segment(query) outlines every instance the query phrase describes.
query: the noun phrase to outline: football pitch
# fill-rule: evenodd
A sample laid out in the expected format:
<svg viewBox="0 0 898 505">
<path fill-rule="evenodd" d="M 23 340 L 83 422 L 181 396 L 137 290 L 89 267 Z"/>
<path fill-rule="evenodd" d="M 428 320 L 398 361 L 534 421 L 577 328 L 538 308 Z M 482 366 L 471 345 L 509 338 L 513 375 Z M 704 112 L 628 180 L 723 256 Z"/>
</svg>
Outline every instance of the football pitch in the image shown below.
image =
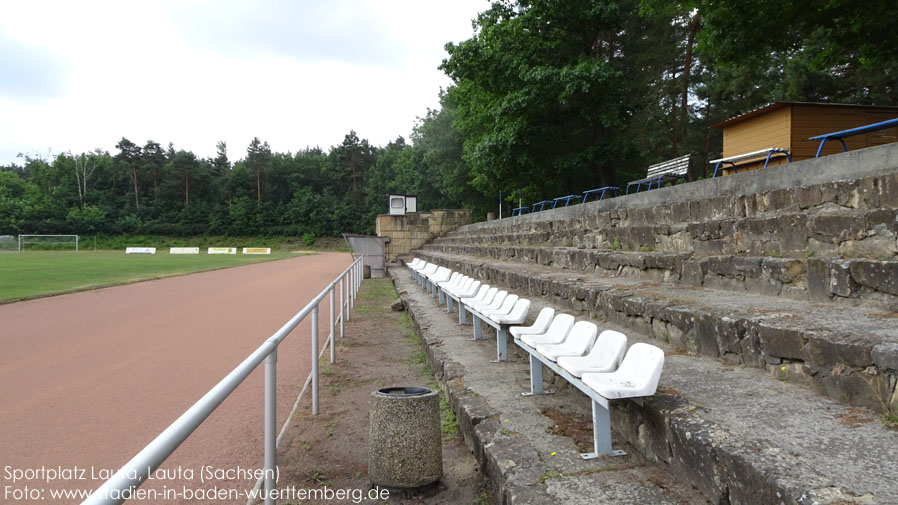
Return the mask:
<svg viewBox="0 0 898 505">
<path fill-rule="evenodd" d="M 255 263 L 296 256 L 298 253 L 274 252 L 270 255 L 229 255 L 225 254 L 171 255 L 166 251 L 152 255 L 133 254 L 127 255 L 122 251 L 92 251 L 88 252 L 56 251 L 30 251 L 21 253 L 0 253 L 0 303 L 4 303 L 50 295 L 123 284 L 139 281 Z"/>
</svg>

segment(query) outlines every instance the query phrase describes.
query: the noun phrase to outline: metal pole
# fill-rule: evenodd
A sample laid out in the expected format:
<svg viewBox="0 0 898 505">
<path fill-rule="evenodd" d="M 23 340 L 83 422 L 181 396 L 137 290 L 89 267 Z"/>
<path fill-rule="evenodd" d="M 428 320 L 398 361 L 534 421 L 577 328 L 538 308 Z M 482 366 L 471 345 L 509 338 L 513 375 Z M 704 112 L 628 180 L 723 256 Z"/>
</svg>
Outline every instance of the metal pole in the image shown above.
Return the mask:
<svg viewBox="0 0 898 505">
<path fill-rule="evenodd" d="M 354 290 L 354 282 L 353 273 L 354 275 L 353 267 L 349 269 L 347 281 L 348 294 L 349 296 L 347 302 L 347 320 L 351 320 L 351 310 L 353 306 Z"/>
<path fill-rule="evenodd" d="M 339 313 L 340 321 L 340 330 L 341 338 L 345 337 L 344 336 L 344 280 L 345 276 L 341 277 L 339 282 L 340 288 L 339 300 L 340 308 L 340 315 Z"/>
<path fill-rule="evenodd" d="M 319 352 L 318 331 L 318 304 L 311 312 L 311 320 L 312 360 L 312 411 L 313 415 L 319 415 L 319 360 L 318 356 Z"/>
<path fill-rule="evenodd" d="M 276 377 L 277 347 L 275 347 L 265 359 L 264 426 L 264 482 L 266 494 L 264 501 L 265 505 L 275 505 L 276 501 L 274 495 L 276 483 L 275 477 L 277 464 L 276 443 L 277 432 L 276 427 Z"/>
<path fill-rule="evenodd" d="M 335 322 L 335 290 L 332 285 L 329 295 L 329 309 L 330 307 L 329 325 L 330 359 L 331 364 L 335 363 Z"/>
</svg>

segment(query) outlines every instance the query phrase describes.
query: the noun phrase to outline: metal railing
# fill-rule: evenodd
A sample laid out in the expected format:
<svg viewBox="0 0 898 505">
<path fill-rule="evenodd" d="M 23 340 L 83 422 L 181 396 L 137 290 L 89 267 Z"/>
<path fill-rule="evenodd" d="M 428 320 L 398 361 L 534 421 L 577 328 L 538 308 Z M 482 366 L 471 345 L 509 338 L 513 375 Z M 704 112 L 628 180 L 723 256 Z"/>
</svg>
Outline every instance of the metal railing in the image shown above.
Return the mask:
<svg viewBox="0 0 898 505">
<path fill-rule="evenodd" d="M 176 449 L 243 381 L 260 363 L 265 362 L 264 415 L 264 469 L 265 505 L 274 505 L 275 482 L 277 459 L 276 452 L 278 437 L 276 429 L 276 369 L 278 345 L 287 337 L 298 324 L 311 314 L 312 370 L 305 384 L 311 380 L 312 412 L 316 416 L 319 412 L 319 338 L 318 319 L 319 305 L 327 295 L 329 299 L 330 314 L 329 335 L 325 345 L 330 344 L 330 362 L 335 363 L 335 323 L 339 319 L 339 334 L 343 338 L 344 320 L 348 322 L 363 275 L 363 257 L 359 257 L 319 294 L 193 405 L 122 467 L 84 501 L 81 505 L 122 504 Z M 339 284 L 339 314 L 334 313 L 335 293 Z"/>
</svg>

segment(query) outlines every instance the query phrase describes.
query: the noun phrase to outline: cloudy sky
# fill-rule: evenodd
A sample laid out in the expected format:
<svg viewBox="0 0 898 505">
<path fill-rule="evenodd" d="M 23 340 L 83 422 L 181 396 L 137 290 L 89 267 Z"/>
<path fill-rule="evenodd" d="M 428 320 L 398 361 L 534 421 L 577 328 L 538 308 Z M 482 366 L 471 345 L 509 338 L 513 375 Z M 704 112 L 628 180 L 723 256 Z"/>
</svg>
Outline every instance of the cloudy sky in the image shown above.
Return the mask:
<svg viewBox="0 0 898 505">
<path fill-rule="evenodd" d="M 472 37 L 471 20 L 489 5 L 485 0 L 196 0 L 110 1 L 33 0 L 0 2 L 0 164 L 23 161 L 16 154 L 43 155 L 68 151 L 78 153 L 100 148 L 116 153 L 114 146 L 122 136 L 142 146 L 148 139 L 195 152 L 198 156 L 214 156 L 216 141 L 226 140 L 232 161 L 244 157 L 246 147 L 255 135 L 269 142 L 275 151 L 295 151 L 307 146 L 327 148 L 340 142 L 351 129 L 377 146 L 403 135 L 407 139 L 417 118 L 438 105 L 438 92 L 450 82 L 437 68 L 445 56 L 444 43 Z"/>
</svg>

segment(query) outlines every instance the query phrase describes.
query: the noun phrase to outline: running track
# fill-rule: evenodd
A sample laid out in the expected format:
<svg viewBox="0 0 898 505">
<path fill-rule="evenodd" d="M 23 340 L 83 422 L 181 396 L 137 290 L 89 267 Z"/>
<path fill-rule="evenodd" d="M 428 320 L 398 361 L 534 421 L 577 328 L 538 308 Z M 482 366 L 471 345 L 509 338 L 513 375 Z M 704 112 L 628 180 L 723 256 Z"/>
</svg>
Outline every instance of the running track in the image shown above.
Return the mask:
<svg viewBox="0 0 898 505">
<path fill-rule="evenodd" d="M 346 253 L 325 253 L 23 302 L 0 305 L 0 502 L 15 502 L 2 494 L 4 486 L 44 488 L 95 489 L 103 480 L 90 480 L 90 470 L 117 469 L 148 443 L 314 297 L 352 262 Z M 147 482 L 143 488 L 251 488 L 255 481 L 237 480 L 201 484 L 199 472 L 203 464 L 226 469 L 260 469 L 263 455 L 263 366 L 259 366 L 161 467 L 174 472 L 181 470 L 181 478 Z M 309 317 L 278 348 L 278 431 L 283 423 L 311 367 Z M 87 469 L 84 480 L 10 482 L 7 469 L 73 468 Z M 329 308 L 326 297 L 320 312 L 321 340 L 327 337 Z M 51 501 L 46 493 L 43 499 L 29 503 L 77 503 L 81 500 Z M 172 503 L 162 499 L 135 503 Z M 231 500 L 214 500 L 218 503 L 236 503 Z M 192 481 L 186 471 L 194 471 Z"/>
</svg>

